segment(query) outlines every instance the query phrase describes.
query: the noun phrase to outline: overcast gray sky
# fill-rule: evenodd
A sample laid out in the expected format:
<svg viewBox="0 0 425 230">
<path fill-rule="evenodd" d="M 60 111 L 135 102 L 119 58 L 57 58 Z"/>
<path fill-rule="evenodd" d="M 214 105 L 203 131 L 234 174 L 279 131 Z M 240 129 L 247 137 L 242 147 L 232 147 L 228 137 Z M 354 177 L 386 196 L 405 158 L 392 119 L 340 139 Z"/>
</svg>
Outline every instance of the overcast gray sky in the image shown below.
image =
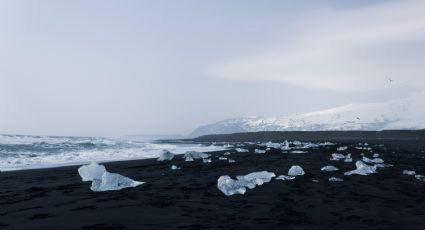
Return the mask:
<svg viewBox="0 0 425 230">
<path fill-rule="evenodd" d="M 200 125 L 228 118 L 250 115 L 266 116 L 308 112 L 351 103 L 383 101 L 401 97 L 423 89 L 425 85 L 425 1 L 371 1 L 367 0 L 325 1 L 196 1 L 76 1 L 46 0 L 40 1 L 0 0 L 0 133 L 51 135 L 91 135 L 114 136 L 129 134 L 185 134 Z M 393 78 L 396 84 L 388 84 L 388 78 Z"/>
</svg>

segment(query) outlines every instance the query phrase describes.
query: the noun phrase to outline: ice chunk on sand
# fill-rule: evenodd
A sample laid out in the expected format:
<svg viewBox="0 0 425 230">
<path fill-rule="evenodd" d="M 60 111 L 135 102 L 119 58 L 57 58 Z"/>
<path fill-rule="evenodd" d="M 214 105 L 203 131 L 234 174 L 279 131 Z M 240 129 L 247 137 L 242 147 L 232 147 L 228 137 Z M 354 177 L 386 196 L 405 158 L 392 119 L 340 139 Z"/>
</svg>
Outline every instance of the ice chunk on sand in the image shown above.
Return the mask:
<svg viewBox="0 0 425 230">
<path fill-rule="evenodd" d="M 171 168 L 173 170 L 178 170 L 182 168 L 175 166 L 177 165 L 172 165 Z"/>
<path fill-rule="evenodd" d="M 262 154 L 266 153 L 266 150 L 255 149 L 255 151 L 254 152 L 258 154 Z"/>
<path fill-rule="evenodd" d="M 248 174 L 244 176 L 237 176 L 235 180 L 231 178 L 227 175 L 224 176 L 220 176 L 217 182 L 217 188 L 221 191 L 227 196 L 238 194 L 244 194 L 247 188 L 254 189 L 257 185 L 261 185 L 264 183 L 270 182 L 271 178 L 275 177 L 275 174 L 267 171 L 260 172 L 255 172 Z"/>
<path fill-rule="evenodd" d="M 338 171 L 339 169 L 337 167 L 330 165 L 326 166 L 325 166 L 321 168 L 321 171 L 328 171 L 329 172 L 334 171 Z"/>
<path fill-rule="evenodd" d="M 425 181 L 425 176 L 420 174 L 419 174 L 415 175 L 415 177 L 416 179 L 421 181 Z"/>
<path fill-rule="evenodd" d="M 104 172 L 105 173 L 106 172 L 106 168 L 102 165 L 100 165 L 95 162 L 91 162 L 89 165 L 85 165 L 81 166 L 78 170 L 78 172 L 82 179 L 82 181 L 92 181 L 95 179 L 96 179 L 100 180 Z"/>
<path fill-rule="evenodd" d="M 404 170 L 401 172 L 405 175 L 413 175 L 411 176 L 416 175 L 416 172 L 411 170 L 410 170 Z"/>
<path fill-rule="evenodd" d="M 270 142 L 268 142 L 264 144 L 261 145 L 264 145 L 268 148 L 273 148 L 277 149 L 281 148 L 281 144 L 279 143 L 273 143 L 269 141 Z"/>
<path fill-rule="evenodd" d="M 204 159 L 209 157 L 211 155 L 201 152 L 191 151 L 187 151 L 184 155 L 185 161 L 194 161 L 194 159 Z"/>
<path fill-rule="evenodd" d="M 335 182 L 341 182 L 344 180 L 342 178 L 332 177 L 331 177 L 327 180 Z"/>
<path fill-rule="evenodd" d="M 295 151 L 291 151 L 291 153 L 298 154 L 307 153 L 305 151 L 297 150 L 293 150 Z"/>
<path fill-rule="evenodd" d="M 281 150 L 290 150 L 290 148 L 289 143 L 286 139 L 281 148 Z"/>
<path fill-rule="evenodd" d="M 210 163 L 213 161 L 209 158 L 205 158 L 201 160 L 203 160 L 203 163 Z"/>
<path fill-rule="evenodd" d="M 232 159 L 228 159 L 228 163 L 235 163 L 236 161 Z"/>
<path fill-rule="evenodd" d="M 348 146 L 341 146 L 343 147 L 339 147 L 338 146 L 337 151 L 344 151 L 348 149 Z"/>
<path fill-rule="evenodd" d="M 339 153 L 334 153 L 330 156 L 333 157 L 329 160 L 338 161 L 341 159 L 344 159 L 344 162 L 352 162 L 351 154 L 344 155 Z"/>
<path fill-rule="evenodd" d="M 305 174 L 305 173 L 302 167 L 298 166 L 299 165 L 295 165 L 293 166 L 289 169 L 288 174 L 290 176 L 300 176 Z"/>
<path fill-rule="evenodd" d="M 363 156 L 362 160 L 366 163 L 370 163 L 381 164 L 384 162 L 381 158 L 377 158 L 371 159 Z"/>
<path fill-rule="evenodd" d="M 344 173 L 344 175 L 350 175 L 354 174 L 363 175 L 367 175 L 371 174 L 376 173 L 376 166 L 372 166 L 368 165 L 363 162 L 359 160 L 355 163 L 356 167 L 356 169 L 348 172 Z"/>
<path fill-rule="evenodd" d="M 92 191 L 103 191 L 120 190 L 124 188 L 133 187 L 135 187 L 144 183 L 145 182 L 141 182 L 135 181 L 129 178 L 116 173 L 114 173 L 104 172 L 100 180 L 96 179 L 93 180 L 91 188 Z"/>
<path fill-rule="evenodd" d="M 99 165 L 95 162 L 90 163 L 92 164 L 81 166 L 78 171 L 83 181 L 92 181 L 91 190 L 96 192 L 101 191 L 119 190 L 125 188 L 131 187 L 135 187 L 144 183 L 144 182 L 135 181 L 127 177 L 114 173 L 108 173 L 103 165 Z"/>
<path fill-rule="evenodd" d="M 159 155 L 159 159 L 158 157 L 157 161 L 168 161 L 173 159 L 174 158 L 174 154 L 170 152 L 167 150 L 162 150 Z"/>
<path fill-rule="evenodd" d="M 228 152 L 226 152 L 222 155 L 227 156 L 231 154 L 232 153 Z"/>
<path fill-rule="evenodd" d="M 219 157 L 219 160 L 227 160 L 229 158 L 223 157 Z"/>
<path fill-rule="evenodd" d="M 296 178 L 293 176 L 281 175 L 277 177 L 276 176 L 276 180 L 292 180 Z"/>
<path fill-rule="evenodd" d="M 380 155 L 378 153 L 374 153 L 373 156 L 373 158 L 378 158 Z"/>
<path fill-rule="evenodd" d="M 249 150 L 247 149 L 239 148 L 234 149 L 238 152 L 242 153 L 243 152 L 249 152 Z"/>
</svg>

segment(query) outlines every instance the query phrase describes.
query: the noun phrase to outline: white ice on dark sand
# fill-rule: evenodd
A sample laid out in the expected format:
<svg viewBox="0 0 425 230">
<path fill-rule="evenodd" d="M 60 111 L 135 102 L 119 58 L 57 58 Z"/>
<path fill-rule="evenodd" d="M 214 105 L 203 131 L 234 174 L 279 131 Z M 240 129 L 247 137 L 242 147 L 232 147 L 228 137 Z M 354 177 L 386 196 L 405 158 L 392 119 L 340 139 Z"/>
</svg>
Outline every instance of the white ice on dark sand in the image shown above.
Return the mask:
<svg viewBox="0 0 425 230">
<path fill-rule="evenodd" d="M 344 151 L 348 149 L 348 147 L 346 146 L 341 146 L 343 147 L 339 147 L 338 146 L 337 151 Z"/>
<path fill-rule="evenodd" d="M 327 180 L 334 182 L 341 182 L 344 180 L 342 178 L 332 177 L 331 177 Z"/>
<path fill-rule="evenodd" d="M 305 151 L 297 150 L 293 150 L 295 151 L 291 151 L 291 153 L 298 154 L 307 153 Z"/>
<path fill-rule="evenodd" d="M 254 152 L 258 154 L 262 154 L 266 153 L 266 150 L 257 149 L 256 148 Z"/>
<path fill-rule="evenodd" d="M 172 165 L 171 168 L 173 170 L 177 170 L 181 169 L 181 168 L 175 165 Z"/>
<path fill-rule="evenodd" d="M 96 192 L 103 191 L 119 190 L 130 187 L 135 187 L 144 183 L 144 182 L 135 181 L 129 178 L 116 173 L 111 173 L 107 172 L 105 167 L 96 163 L 97 162 L 93 162 L 88 165 L 84 165 L 79 168 L 78 171 L 83 181 L 92 181 L 91 190 Z"/>
<path fill-rule="evenodd" d="M 377 158 L 371 159 L 363 156 L 362 160 L 366 163 L 382 164 L 384 162 L 381 158 Z"/>
<path fill-rule="evenodd" d="M 191 151 L 187 151 L 184 155 L 185 161 L 194 161 L 194 159 L 204 159 L 209 157 L 211 155 L 201 152 Z"/>
<path fill-rule="evenodd" d="M 276 180 L 292 180 L 296 178 L 293 176 L 281 175 L 277 177 L 276 176 Z"/>
<path fill-rule="evenodd" d="M 266 171 L 262 171 L 260 172 L 255 172 L 242 176 L 237 176 L 235 181 L 229 175 L 220 176 L 217 182 L 217 188 L 221 191 L 227 196 L 230 196 L 236 194 L 243 194 L 246 192 L 246 188 L 252 189 L 264 183 L 270 182 L 271 178 L 275 177 L 274 173 Z"/>
<path fill-rule="evenodd" d="M 344 159 L 344 162 L 352 162 L 351 154 L 344 155 L 339 153 L 334 153 L 331 155 L 331 159 L 329 160 L 338 161 L 341 159 Z"/>
<path fill-rule="evenodd" d="M 354 174 L 363 175 L 367 175 L 371 174 L 376 173 L 376 167 L 375 165 L 373 166 L 368 165 L 363 162 L 359 160 L 355 163 L 356 167 L 356 169 L 348 172 L 344 173 L 344 175 L 350 175 Z"/>
<path fill-rule="evenodd" d="M 236 148 L 235 150 L 240 153 L 245 152 L 249 152 L 249 150 L 241 148 Z"/>
<path fill-rule="evenodd" d="M 174 154 L 167 150 L 162 150 L 159 154 L 159 158 L 156 160 L 161 161 L 168 161 L 173 159 L 174 158 Z"/>
<path fill-rule="evenodd" d="M 295 165 L 291 167 L 288 171 L 288 175 L 291 176 L 300 176 L 305 174 L 305 173 L 302 167 L 297 165 Z"/>
<path fill-rule="evenodd" d="M 235 163 L 236 161 L 232 159 L 228 159 L 228 163 Z"/>
<path fill-rule="evenodd" d="M 401 172 L 405 175 L 412 175 L 412 176 L 416 175 L 416 172 L 412 170 L 404 170 Z"/>
<path fill-rule="evenodd" d="M 334 171 L 338 171 L 339 169 L 337 167 L 330 165 L 326 166 L 325 166 L 321 168 L 321 171 L 328 171 L 329 172 Z"/>
</svg>

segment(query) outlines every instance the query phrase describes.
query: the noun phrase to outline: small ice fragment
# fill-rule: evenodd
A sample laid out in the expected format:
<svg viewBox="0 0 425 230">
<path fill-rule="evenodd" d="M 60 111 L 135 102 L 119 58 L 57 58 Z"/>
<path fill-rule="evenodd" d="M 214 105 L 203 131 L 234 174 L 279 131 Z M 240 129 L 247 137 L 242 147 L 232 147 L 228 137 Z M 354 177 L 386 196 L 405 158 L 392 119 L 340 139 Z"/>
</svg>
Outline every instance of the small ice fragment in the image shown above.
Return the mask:
<svg viewBox="0 0 425 230">
<path fill-rule="evenodd" d="M 264 144 L 262 145 L 264 145 L 268 148 L 273 148 L 277 149 L 281 148 L 281 144 L 280 143 L 276 143 L 268 142 Z"/>
<path fill-rule="evenodd" d="M 384 161 L 380 158 L 376 158 L 372 159 L 365 157 L 363 157 L 362 160 L 366 163 L 371 163 L 382 164 Z"/>
<path fill-rule="evenodd" d="M 298 154 L 307 153 L 305 151 L 297 150 L 293 150 L 295 151 L 291 151 L 291 153 Z"/>
<path fill-rule="evenodd" d="M 266 148 L 266 151 L 270 151 L 272 149 L 270 148 Z"/>
<path fill-rule="evenodd" d="M 342 154 L 338 153 L 334 153 L 330 156 L 333 157 L 329 160 L 337 160 L 335 161 L 342 159 L 343 159 L 346 157 Z"/>
<path fill-rule="evenodd" d="M 240 153 L 245 152 L 249 152 L 249 150 L 247 149 L 240 148 L 236 148 L 235 150 Z"/>
<path fill-rule="evenodd" d="M 374 153 L 373 156 L 373 158 L 378 158 L 380 155 L 378 153 Z"/>
<path fill-rule="evenodd" d="M 288 173 L 289 176 L 300 176 L 305 174 L 304 170 L 302 169 L 303 168 L 297 165 L 292 166 L 289 170 Z"/>
<path fill-rule="evenodd" d="M 254 152 L 258 154 L 262 154 L 266 153 L 266 150 L 255 149 L 255 151 Z"/>
<path fill-rule="evenodd" d="M 348 149 L 348 146 L 341 146 L 343 147 L 339 147 L 338 146 L 337 151 L 344 151 Z"/>
<path fill-rule="evenodd" d="M 312 182 L 317 183 L 320 181 L 316 179 L 313 179 Z"/>
<path fill-rule="evenodd" d="M 177 165 L 172 165 L 171 168 L 173 170 L 178 170 L 182 168 L 175 166 Z"/>
<path fill-rule="evenodd" d="M 106 172 L 106 168 L 102 165 L 100 165 L 95 162 L 91 162 L 89 165 L 85 165 L 81 166 L 78 170 L 78 172 L 82 179 L 82 181 L 92 181 L 95 179 L 96 179 L 100 180 L 104 172 Z"/>
<path fill-rule="evenodd" d="M 235 163 L 236 161 L 232 159 L 228 159 L 228 163 Z"/>
<path fill-rule="evenodd" d="M 325 166 L 321 168 L 321 171 L 328 171 L 329 172 L 334 171 L 338 171 L 339 169 L 337 167 L 330 165 L 326 166 Z"/>
<path fill-rule="evenodd" d="M 292 180 L 296 178 L 293 176 L 281 175 L 277 177 L 276 176 L 276 180 Z"/>
<path fill-rule="evenodd" d="M 229 158 L 223 157 L 219 157 L 219 160 L 227 160 Z"/>
<path fill-rule="evenodd" d="M 226 152 L 222 155 L 227 156 L 231 154 L 232 153 L 228 152 Z"/>
<path fill-rule="evenodd" d="M 416 172 L 411 170 L 410 170 L 404 170 L 401 172 L 405 175 L 413 175 L 411 176 L 416 175 Z"/>
<path fill-rule="evenodd" d="M 419 174 L 415 175 L 415 177 L 416 179 L 421 181 L 425 181 L 425 176 L 420 174 Z"/>
<path fill-rule="evenodd" d="M 376 166 L 370 166 L 359 160 L 355 163 L 356 167 L 356 169 L 348 172 L 344 173 L 344 175 L 350 175 L 354 174 L 363 175 L 367 175 L 371 174 L 376 173 Z"/>
<path fill-rule="evenodd" d="M 286 139 L 283 145 L 282 144 L 281 150 L 290 150 L 290 148 L 289 143 Z"/>
<path fill-rule="evenodd" d="M 157 161 L 168 161 L 173 159 L 174 158 L 174 154 L 170 152 L 167 150 L 162 150 L 159 155 L 159 159 L 158 157 Z"/>
<path fill-rule="evenodd" d="M 184 155 L 185 161 L 194 161 L 194 159 L 204 159 L 209 157 L 211 155 L 201 152 L 191 151 L 187 151 Z"/>
<path fill-rule="evenodd" d="M 327 180 L 335 182 L 341 182 L 344 180 L 342 178 L 332 177 L 331 177 Z"/>
<path fill-rule="evenodd" d="M 203 163 L 210 163 L 213 161 L 209 158 L 205 158 L 201 160 L 203 160 Z"/>
</svg>

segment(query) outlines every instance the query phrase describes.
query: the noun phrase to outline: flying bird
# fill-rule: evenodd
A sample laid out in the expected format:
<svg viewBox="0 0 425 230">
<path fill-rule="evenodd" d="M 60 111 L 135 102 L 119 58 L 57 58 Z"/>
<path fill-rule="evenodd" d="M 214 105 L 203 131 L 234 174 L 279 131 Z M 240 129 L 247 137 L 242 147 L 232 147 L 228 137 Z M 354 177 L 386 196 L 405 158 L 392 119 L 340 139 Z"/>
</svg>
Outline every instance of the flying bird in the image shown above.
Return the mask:
<svg viewBox="0 0 425 230">
<path fill-rule="evenodd" d="M 393 80 L 390 78 L 388 79 L 391 84 L 394 80 Z"/>
<path fill-rule="evenodd" d="M 358 120 L 360 120 L 360 118 L 358 117 L 355 118 Z"/>
</svg>

